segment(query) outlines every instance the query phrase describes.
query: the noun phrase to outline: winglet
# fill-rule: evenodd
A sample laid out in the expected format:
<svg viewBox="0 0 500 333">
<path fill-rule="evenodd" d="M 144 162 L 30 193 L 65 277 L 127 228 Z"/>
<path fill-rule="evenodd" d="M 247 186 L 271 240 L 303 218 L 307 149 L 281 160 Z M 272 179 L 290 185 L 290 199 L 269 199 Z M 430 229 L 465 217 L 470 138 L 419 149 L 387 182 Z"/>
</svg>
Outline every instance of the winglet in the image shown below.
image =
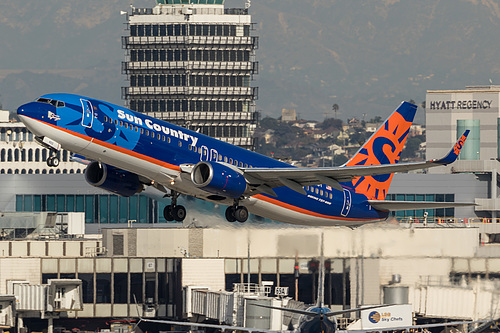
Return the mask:
<svg viewBox="0 0 500 333">
<path fill-rule="evenodd" d="M 455 144 L 448 154 L 445 157 L 435 161 L 433 163 L 445 165 L 452 163 L 457 159 L 460 152 L 470 132 L 470 130 L 466 130 Z"/>
</svg>

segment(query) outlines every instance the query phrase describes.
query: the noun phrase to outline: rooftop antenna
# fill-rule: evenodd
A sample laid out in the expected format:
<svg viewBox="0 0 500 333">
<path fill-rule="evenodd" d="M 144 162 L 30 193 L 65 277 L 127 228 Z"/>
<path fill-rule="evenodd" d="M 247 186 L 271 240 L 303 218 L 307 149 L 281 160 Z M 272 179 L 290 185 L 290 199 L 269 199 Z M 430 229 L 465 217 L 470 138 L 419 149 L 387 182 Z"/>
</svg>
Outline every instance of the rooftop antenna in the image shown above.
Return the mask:
<svg viewBox="0 0 500 333">
<path fill-rule="evenodd" d="M 246 0 L 245 5 L 245 9 L 249 9 L 251 5 L 251 0 Z"/>
</svg>

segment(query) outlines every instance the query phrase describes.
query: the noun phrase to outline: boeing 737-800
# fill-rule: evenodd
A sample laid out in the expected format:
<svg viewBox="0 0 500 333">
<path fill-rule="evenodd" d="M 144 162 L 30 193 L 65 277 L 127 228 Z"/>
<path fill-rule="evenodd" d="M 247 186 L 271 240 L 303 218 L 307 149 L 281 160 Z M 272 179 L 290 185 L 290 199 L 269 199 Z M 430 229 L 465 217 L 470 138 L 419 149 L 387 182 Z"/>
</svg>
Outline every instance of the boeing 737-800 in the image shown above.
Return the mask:
<svg viewBox="0 0 500 333">
<path fill-rule="evenodd" d="M 16 112 L 29 130 L 34 133 L 38 142 L 53 151 L 47 162 L 49 166 L 58 167 L 57 151 L 63 148 L 91 160 L 85 172 L 86 180 L 92 185 L 122 196 L 130 196 L 143 190 L 145 185 L 150 185 L 170 194 L 171 204 L 164 208 L 165 220 L 182 221 L 186 215 L 185 207 L 177 204 L 178 195 L 183 194 L 229 206 L 225 214 L 228 221 L 246 222 L 249 212 L 260 216 L 288 223 L 319 226 L 340 225 L 352 226 L 386 220 L 391 210 L 455 207 L 474 204 L 469 203 L 417 202 L 389 201 L 385 200 L 394 173 L 445 165 L 455 161 L 470 131 L 461 136 L 448 155 L 441 159 L 422 162 L 398 163 L 417 107 L 404 101 L 346 164 L 339 167 L 317 168 L 300 168 L 221 141 L 210 137 L 113 104 L 79 95 L 57 93 L 42 96 L 35 101 L 20 106 Z"/>
</svg>

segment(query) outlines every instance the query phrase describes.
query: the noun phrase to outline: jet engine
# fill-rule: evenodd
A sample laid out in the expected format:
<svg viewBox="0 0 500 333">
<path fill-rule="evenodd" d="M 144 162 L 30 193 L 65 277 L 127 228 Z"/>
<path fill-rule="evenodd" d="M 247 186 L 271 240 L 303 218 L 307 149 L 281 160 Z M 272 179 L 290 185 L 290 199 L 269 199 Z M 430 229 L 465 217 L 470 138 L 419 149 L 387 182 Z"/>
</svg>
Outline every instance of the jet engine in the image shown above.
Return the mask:
<svg viewBox="0 0 500 333">
<path fill-rule="evenodd" d="M 191 179 L 195 186 L 205 191 L 221 196 L 232 198 L 239 198 L 245 191 L 247 187 L 246 179 L 241 172 L 221 163 L 202 161 L 195 165 L 191 173 Z"/>
<path fill-rule="evenodd" d="M 91 185 L 122 196 L 127 197 L 131 196 L 142 191 L 143 186 L 139 179 L 138 175 L 100 162 L 94 161 L 88 165 L 85 171 L 85 180 Z"/>
</svg>

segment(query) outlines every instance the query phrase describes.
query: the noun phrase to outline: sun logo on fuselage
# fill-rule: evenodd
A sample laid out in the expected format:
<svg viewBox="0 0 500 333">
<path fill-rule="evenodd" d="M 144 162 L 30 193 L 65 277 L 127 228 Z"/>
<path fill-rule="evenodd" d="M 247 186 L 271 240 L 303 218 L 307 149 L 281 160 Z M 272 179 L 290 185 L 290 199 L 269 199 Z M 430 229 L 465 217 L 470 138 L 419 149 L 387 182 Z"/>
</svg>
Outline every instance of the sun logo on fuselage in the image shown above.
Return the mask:
<svg viewBox="0 0 500 333">
<path fill-rule="evenodd" d="M 60 120 L 60 116 L 50 111 L 48 111 L 48 118 L 52 120 L 56 121 Z"/>
</svg>

